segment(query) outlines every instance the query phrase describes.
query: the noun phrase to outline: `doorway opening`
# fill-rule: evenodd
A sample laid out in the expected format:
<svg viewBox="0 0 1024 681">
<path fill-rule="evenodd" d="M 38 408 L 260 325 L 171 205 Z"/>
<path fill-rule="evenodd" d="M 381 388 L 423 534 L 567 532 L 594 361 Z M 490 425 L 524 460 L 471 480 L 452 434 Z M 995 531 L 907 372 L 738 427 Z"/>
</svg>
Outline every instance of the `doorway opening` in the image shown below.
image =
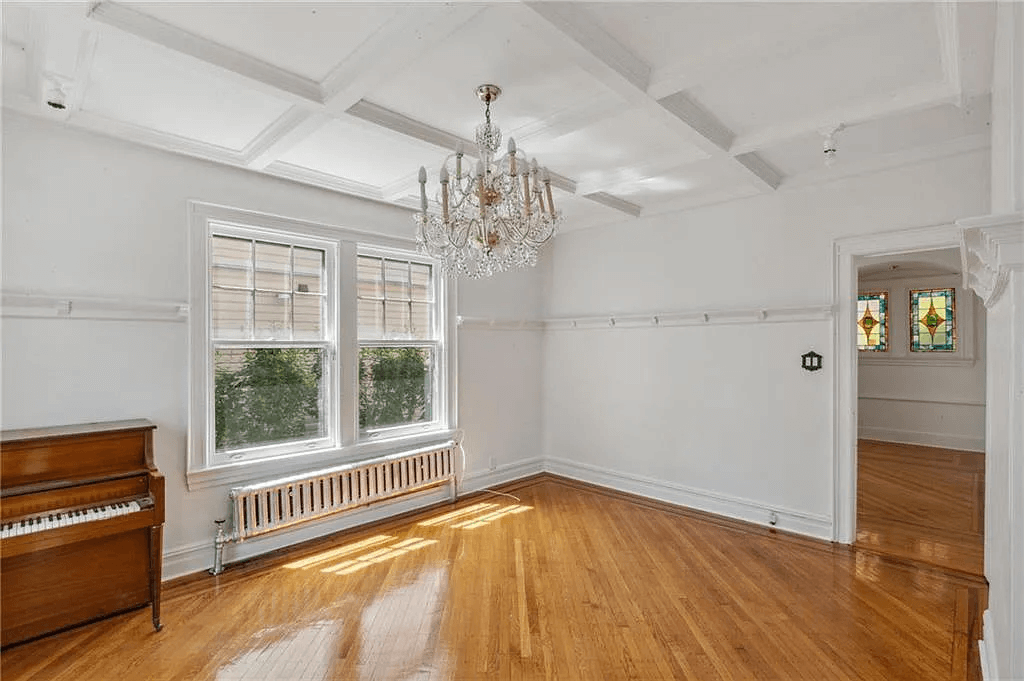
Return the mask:
<svg viewBox="0 0 1024 681">
<path fill-rule="evenodd" d="M 985 364 L 978 350 L 984 346 L 984 308 L 970 289 L 964 288 L 958 247 L 857 258 L 857 393 L 856 546 L 864 549 L 979 576 L 983 575 L 984 537 Z"/>
<path fill-rule="evenodd" d="M 922 260 L 924 254 L 945 250 L 947 257 L 960 250 L 961 229 L 954 223 L 845 238 L 835 241 L 833 286 L 836 320 L 833 343 L 835 400 L 833 404 L 835 429 L 833 480 L 833 540 L 851 545 L 857 541 L 858 519 L 858 451 L 860 411 L 858 328 L 859 269 L 876 265 L 907 263 Z M 974 343 L 969 357 L 965 345 L 961 344 L 959 358 L 945 355 L 947 363 L 958 358 L 961 364 L 969 364 L 984 372 L 983 348 L 978 337 L 968 336 L 967 341 Z M 985 325 L 983 305 L 973 299 L 974 294 L 961 285 L 961 300 L 970 300 L 969 306 L 976 317 L 966 324 L 981 331 L 977 335 L 983 337 Z M 892 313 L 891 324 L 909 325 L 910 316 L 901 300 L 896 312 Z M 884 434 L 884 426 L 876 425 L 875 435 Z M 970 449 L 961 443 L 948 449 Z M 932 441 L 917 446 L 935 445 L 940 443 Z M 912 352 L 907 346 L 905 355 Z M 889 472 L 882 466 L 883 475 Z M 914 430 L 904 425 L 903 430 Z M 980 479 L 981 491 L 985 486 Z M 886 456 L 893 457 L 891 450 Z"/>
</svg>

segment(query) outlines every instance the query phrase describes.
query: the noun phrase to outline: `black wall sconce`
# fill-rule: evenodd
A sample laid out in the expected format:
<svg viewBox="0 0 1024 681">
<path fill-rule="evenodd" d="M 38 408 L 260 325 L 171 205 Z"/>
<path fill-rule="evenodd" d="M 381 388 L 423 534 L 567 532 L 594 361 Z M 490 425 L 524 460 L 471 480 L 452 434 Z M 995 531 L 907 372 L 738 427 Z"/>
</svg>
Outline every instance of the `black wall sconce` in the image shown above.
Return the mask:
<svg viewBox="0 0 1024 681">
<path fill-rule="evenodd" d="M 822 356 L 812 350 L 806 353 L 801 356 L 802 362 L 802 369 L 813 372 L 822 369 Z"/>
</svg>

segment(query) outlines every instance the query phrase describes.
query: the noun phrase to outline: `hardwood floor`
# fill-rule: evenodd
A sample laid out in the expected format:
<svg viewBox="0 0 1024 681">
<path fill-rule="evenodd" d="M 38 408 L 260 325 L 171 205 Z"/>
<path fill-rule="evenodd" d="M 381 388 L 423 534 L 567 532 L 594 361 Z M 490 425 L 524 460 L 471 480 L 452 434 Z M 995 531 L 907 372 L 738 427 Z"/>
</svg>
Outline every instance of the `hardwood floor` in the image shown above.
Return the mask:
<svg viewBox="0 0 1024 681">
<path fill-rule="evenodd" d="M 544 475 L 504 489 L 520 497 L 478 496 L 395 522 L 330 537 L 288 552 L 229 567 L 220 577 L 198 576 L 169 585 L 163 596 L 163 632 L 154 633 L 143 610 L 3 651 L 0 660 L 4 681 L 245 679 L 320 680 L 620 679 L 926 681 L 968 678 L 968 660 L 984 584 L 961 575 L 643 500 Z"/>
<path fill-rule="evenodd" d="M 983 453 L 862 440 L 858 444 L 858 489 L 857 544 L 863 548 L 981 576 L 984 572 L 984 457 Z"/>
</svg>

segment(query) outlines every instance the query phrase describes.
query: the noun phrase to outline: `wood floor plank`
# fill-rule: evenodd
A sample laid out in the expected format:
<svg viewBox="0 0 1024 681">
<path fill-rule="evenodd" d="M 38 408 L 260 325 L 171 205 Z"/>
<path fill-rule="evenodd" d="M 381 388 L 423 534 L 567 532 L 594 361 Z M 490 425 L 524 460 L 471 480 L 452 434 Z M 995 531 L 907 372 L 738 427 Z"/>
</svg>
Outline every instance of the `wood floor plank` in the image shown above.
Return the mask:
<svg viewBox="0 0 1024 681">
<path fill-rule="evenodd" d="M 574 680 L 617 679 L 921 681 L 971 678 L 962 669 L 977 631 L 982 584 L 956 573 L 746 525 L 545 475 L 506 489 L 520 498 L 476 497 L 385 525 L 342 534 L 228 568 L 220 577 L 199 576 L 168 585 L 164 598 L 164 631 L 153 633 L 144 612 L 133 613 L 2 651 L 0 669 L 5 681 L 84 681 L 122 679 L 249 681 L 544 679 Z"/>
<path fill-rule="evenodd" d="M 868 549 L 983 576 L 984 538 L 984 453 L 863 440 L 858 443 L 858 480 L 857 543 Z"/>
</svg>

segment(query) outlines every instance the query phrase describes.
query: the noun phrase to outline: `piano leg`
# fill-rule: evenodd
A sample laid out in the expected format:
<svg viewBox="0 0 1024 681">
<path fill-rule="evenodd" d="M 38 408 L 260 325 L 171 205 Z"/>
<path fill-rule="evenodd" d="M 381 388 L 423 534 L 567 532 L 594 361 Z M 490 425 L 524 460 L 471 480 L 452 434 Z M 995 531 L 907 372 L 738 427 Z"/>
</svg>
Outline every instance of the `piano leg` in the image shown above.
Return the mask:
<svg viewBox="0 0 1024 681">
<path fill-rule="evenodd" d="M 150 551 L 150 595 L 152 606 L 152 618 L 154 629 L 159 632 L 162 628 L 160 620 L 160 606 L 162 571 L 162 525 L 150 527 L 149 547 Z"/>
</svg>

